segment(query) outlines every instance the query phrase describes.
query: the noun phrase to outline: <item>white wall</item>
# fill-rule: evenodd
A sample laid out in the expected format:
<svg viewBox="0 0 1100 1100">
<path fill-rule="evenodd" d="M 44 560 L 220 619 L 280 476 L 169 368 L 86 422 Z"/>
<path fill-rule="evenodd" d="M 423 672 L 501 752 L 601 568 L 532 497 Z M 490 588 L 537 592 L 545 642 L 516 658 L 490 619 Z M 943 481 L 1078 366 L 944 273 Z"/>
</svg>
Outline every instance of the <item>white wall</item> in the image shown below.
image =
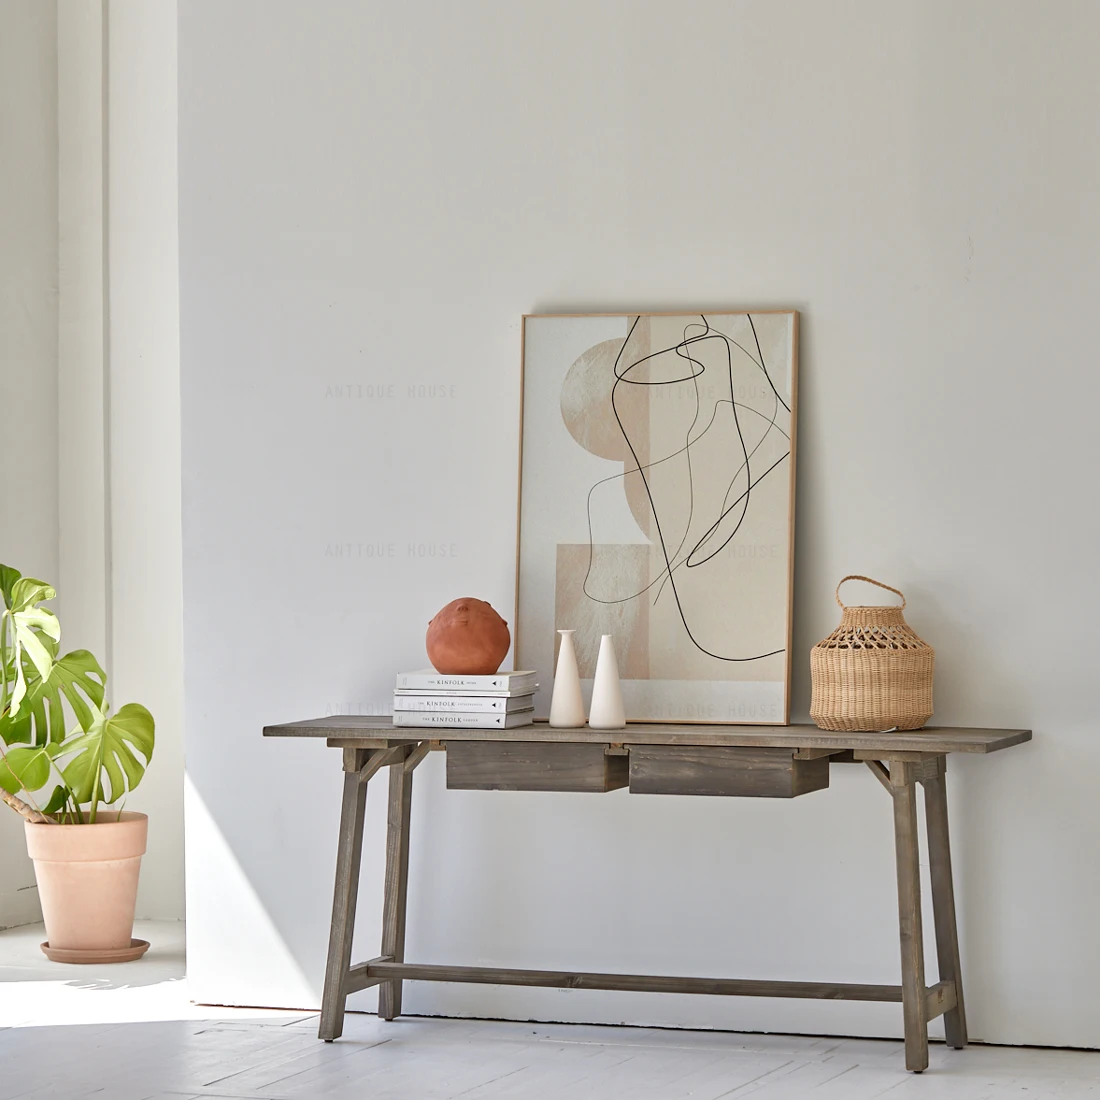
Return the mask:
<svg viewBox="0 0 1100 1100">
<path fill-rule="evenodd" d="M 906 589 L 913 626 L 938 648 L 937 717 L 943 723 L 1036 727 L 1035 744 L 988 759 L 951 760 L 953 820 L 971 1034 L 988 1041 L 1100 1046 L 1100 959 L 1092 949 L 1100 876 L 1089 841 L 1100 832 L 1094 707 L 1096 552 L 1093 307 L 1100 285 L 1095 43 L 1100 10 L 1086 2 L 792 2 L 326 3 L 190 1 L 180 11 L 180 188 L 190 976 L 200 999 L 251 1004 L 315 1005 L 322 975 L 336 834 L 338 758 L 320 744 L 260 742 L 263 723 L 384 705 L 396 671 L 423 663 L 423 625 L 447 599 L 473 593 L 506 608 L 512 601 L 520 314 L 526 311 L 790 306 L 802 310 L 795 716 L 808 710 L 807 649 L 837 621 L 831 588 L 846 571 L 867 572 Z M 417 772 L 408 952 L 415 960 L 877 982 L 896 981 L 898 962 L 889 805 L 870 774 L 835 767 L 830 791 L 788 803 L 444 792 L 440 757 Z M 464 987 L 412 986 L 409 1011 L 899 1035 L 897 1007 Z M 372 789 L 357 955 L 376 952 L 383 806 Z"/>
<path fill-rule="evenodd" d="M 0 4 L 0 344 L 0 414 L 3 420 L 3 511 L 0 520 L 0 560 L 32 576 L 55 579 L 58 567 L 57 297 L 58 238 L 57 19 L 53 5 L 28 0 Z M 22 822 L 6 809 L 0 816 L 0 928 L 40 919 L 32 865 L 24 852 Z"/>
</svg>

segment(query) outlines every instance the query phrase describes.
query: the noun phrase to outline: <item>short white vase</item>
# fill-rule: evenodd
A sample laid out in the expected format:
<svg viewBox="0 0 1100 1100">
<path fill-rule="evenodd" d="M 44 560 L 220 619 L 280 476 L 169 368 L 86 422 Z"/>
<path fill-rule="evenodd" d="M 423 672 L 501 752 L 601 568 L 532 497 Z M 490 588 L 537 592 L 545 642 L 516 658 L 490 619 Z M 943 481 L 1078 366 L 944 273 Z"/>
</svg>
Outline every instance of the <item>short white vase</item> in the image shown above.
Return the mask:
<svg viewBox="0 0 1100 1100">
<path fill-rule="evenodd" d="M 588 726 L 597 729 L 619 729 L 625 727 L 626 721 L 616 656 L 611 635 L 602 635 L 596 666 Z"/>
<path fill-rule="evenodd" d="M 561 637 L 549 717 L 549 726 L 557 728 L 575 728 L 585 725 L 585 713 L 573 638 L 574 630 L 558 630 Z"/>
</svg>

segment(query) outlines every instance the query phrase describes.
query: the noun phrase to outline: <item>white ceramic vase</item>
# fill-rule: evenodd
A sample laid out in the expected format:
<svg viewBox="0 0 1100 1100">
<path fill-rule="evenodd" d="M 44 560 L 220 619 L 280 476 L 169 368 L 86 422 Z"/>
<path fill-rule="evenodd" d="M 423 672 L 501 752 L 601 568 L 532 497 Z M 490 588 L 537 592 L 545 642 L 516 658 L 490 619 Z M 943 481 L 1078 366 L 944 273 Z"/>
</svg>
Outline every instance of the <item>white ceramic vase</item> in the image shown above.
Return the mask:
<svg viewBox="0 0 1100 1100">
<path fill-rule="evenodd" d="M 626 721 L 616 656 L 611 634 L 602 635 L 595 673 L 589 720 L 589 727 L 597 729 L 619 729 L 625 727 Z"/>
<path fill-rule="evenodd" d="M 549 725 L 556 728 L 574 728 L 583 726 L 585 722 L 585 713 L 573 638 L 574 630 L 558 630 L 561 637 L 549 717 Z"/>
</svg>

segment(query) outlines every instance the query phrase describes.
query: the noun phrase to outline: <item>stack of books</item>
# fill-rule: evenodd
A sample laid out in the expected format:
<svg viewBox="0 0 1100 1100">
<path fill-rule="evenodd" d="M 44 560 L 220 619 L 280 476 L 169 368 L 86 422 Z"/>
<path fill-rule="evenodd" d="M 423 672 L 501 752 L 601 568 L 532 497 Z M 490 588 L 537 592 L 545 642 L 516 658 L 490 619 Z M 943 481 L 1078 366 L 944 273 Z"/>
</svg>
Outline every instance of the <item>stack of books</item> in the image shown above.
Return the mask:
<svg viewBox="0 0 1100 1100">
<path fill-rule="evenodd" d="M 533 697 L 538 688 L 535 671 L 500 672 L 490 675 L 447 675 L 428 669 L 398 675 L 394 695 L 393 725 L 400 727 L 460 727 L 484 729 L 510 729 L 531 724 L 533 720 Z"/>
</svg>

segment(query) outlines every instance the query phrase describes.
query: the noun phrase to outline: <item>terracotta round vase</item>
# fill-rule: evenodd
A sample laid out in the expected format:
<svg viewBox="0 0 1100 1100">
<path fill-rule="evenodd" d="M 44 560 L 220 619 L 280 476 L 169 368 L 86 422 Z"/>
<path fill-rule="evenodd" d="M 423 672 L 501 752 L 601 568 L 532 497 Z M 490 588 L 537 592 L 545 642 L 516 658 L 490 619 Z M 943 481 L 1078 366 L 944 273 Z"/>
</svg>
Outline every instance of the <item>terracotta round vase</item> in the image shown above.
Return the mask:
<svg viewBox="0 0 1100 1100">
<path fill-rule="evenodd" d="M 101 806 L 101 820 L 93 825 L 41 824 L 25 822 L 27 848 L 34 865 L 47 936 L 43 949 L 49 957 L 70 962 L 109 962 L 137 958 L 149 944 L 132 939 L 140 861 L 146 849 L 148 820 L 145 814 L 126 812 L 119 814 Z"/>
<path fill-rule="evenodd" d="M 474 598 L 462 598 L 453 601 L 438 612 L 429 623 L 426 638 L 427 655 L 432 665 L 439 673 L 458 675 L 489 675 L 496 672 L 507 653 L 511 640 L 507 624 L 488 603 Z"/>
</svg>

